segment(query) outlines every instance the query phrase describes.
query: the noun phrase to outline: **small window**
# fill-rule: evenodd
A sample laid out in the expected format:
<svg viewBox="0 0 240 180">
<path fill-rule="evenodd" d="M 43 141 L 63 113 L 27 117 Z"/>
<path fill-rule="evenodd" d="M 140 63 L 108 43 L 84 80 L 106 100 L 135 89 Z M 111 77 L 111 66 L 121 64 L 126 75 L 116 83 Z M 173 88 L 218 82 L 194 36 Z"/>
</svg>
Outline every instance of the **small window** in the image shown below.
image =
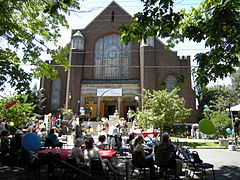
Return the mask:
<svg viewBox="0 0 240 180">
<path fill-rule="evenodd" d="M 170 75 L 166 78 L 166 82 L 167 90 L 168 92 L 172 91 L 175 87 L 177 83 L 177 80 L 175 76 L 174 75 Z"/>
<path fill-rule="evenodd" d="M 111 21 L 114 22 L 115 14 L 115 13 L 116 12 L 112 11 Z"/>
</svg>

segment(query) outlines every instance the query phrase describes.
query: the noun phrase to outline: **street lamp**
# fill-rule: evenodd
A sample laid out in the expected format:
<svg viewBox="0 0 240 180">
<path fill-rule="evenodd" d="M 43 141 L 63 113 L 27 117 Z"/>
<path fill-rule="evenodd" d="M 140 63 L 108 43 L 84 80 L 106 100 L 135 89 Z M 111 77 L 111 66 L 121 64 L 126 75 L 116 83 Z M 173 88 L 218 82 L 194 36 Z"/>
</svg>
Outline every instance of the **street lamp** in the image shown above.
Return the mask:
<svg viewBox="0 0 240 180">
<path fill-rule="evenodd" d="M 134 99 L 136 100 L 137 104 L 137 109 L 139 105 L 139 97 L 137 96 L 136 95 Z"/>
<path fill-rule="evenodd" d="M 73 49 L 79 50 L 83 50 L 84 46 L 84 38 L 81 32 L 79 31 L 77 31 L 71 38 L 71 49 L 69 55 L 69 69 L 67 75 L 66 93 L 65 107 L 67 111 L 69 105 L 70 83 L 71 70 L 72 58 L 72 53 Z"/>
</svg>

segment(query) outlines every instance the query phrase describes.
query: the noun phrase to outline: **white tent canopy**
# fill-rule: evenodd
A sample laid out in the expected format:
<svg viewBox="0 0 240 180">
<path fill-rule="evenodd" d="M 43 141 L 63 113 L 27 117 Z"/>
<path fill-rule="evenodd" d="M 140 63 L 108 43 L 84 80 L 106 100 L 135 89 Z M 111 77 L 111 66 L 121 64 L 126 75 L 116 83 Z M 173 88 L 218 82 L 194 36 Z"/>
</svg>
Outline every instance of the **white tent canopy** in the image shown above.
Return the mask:
<svg viewBox="0 0 240 180">
<path fill-rule="evenodd" d="M 240 111 L 240 104 L 235 106 L 234 106 L 230 108 L 230 111 Z"/>
</svg>

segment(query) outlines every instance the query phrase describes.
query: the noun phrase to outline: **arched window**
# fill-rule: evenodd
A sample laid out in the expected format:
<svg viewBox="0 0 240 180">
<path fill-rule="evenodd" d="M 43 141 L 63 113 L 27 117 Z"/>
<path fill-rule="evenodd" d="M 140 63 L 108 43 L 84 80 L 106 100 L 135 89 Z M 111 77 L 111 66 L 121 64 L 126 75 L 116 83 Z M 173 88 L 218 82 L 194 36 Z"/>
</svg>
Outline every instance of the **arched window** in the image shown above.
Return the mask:
<svg viewBox="0 0 240 180">
<path fill-rule="evenodd" d="M 61 84 L 61 80 L 58 78 L 57 78 L 53 80 L 52 83 L 51 98 L 51 103 L 50 110 L 53 110 L 54 111 L 59 109 L 60 105 L 60 98 Z"/>
<path fill-rule="evenodd" d="M 130 42 L 128 45 L 122 44 L 120 44 L 120 35 L 116 34 L 111 34 L 100 39 L 96 42 L 95 47 L 94 65 L 96 66 L 94 70 L 94 78 L 97 79 L 129 79 L 130 77 L 130 70 L 129 66 L 130 62 L 130 57 L 131 47 Z"/>
<path fill-rule="evenodd" d="M 177 80 L 175 76 L 173 75 L 168 75 L 166 79 L 166 84 L 167 88 L 166 86 L 168 92 L 172 91 L 175 87 L 177 83 Z"/>
</svg>

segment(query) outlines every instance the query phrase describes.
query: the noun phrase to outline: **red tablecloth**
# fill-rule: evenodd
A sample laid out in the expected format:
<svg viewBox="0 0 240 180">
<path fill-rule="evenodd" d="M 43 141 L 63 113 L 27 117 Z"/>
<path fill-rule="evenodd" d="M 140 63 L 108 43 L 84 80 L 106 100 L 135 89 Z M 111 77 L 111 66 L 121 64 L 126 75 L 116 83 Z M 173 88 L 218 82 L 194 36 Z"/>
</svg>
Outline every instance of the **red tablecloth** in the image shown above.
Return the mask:
<svg viewBox="0 0 240 180">
<path fill-rule="evenodd" d="M 116 155 L 117 151 L 115 150 L 99 150 L 100 156 L 103 158 L 110 158 Z"/>
<path fill-rule="evenodd" d="M 142 132 L 140 133 L 128 133 L 130 134 L 134 134 L 134 136 L 141 135 L 145 137 L 149 135 L 157 135 L 160 133 L 158 132 Z"/>
<path fill-rule="evenodd" d="M 149 135 L 158 135 L 160 133 L 158 132 L 142 132 L 142 135 L 145 137 Z"/>
<path fill-rule="evenodd" d="M 49 152 L 54 153 L 59 153 L 60 155 L 61 160 L 66 160 L 66 158 L 70 155 L 71 149 L 60 149 L 55 148 L 51 149 L 47 149 L 43 150 L 37 152 L 37 154 L 41 156 L 42 155 L 48 154 Z"/>
<path fill-rule="evenodd" d="M 63 160 L 67 160 L 65 159 L 70 155 L 71 149 L 56 149 L 52 148 L 54 149 L 48 149 L 42 150 L 37 152 L 38 155 L 44 155 L 49 153 L 50 152 L 54 153 L 58 153 L 60 154 L 60 158 Z M 99 150 L 100 156 L 103 158 L 110 158 L 116 155 L 117 151 L 115 150 Z"/>
</svg>

